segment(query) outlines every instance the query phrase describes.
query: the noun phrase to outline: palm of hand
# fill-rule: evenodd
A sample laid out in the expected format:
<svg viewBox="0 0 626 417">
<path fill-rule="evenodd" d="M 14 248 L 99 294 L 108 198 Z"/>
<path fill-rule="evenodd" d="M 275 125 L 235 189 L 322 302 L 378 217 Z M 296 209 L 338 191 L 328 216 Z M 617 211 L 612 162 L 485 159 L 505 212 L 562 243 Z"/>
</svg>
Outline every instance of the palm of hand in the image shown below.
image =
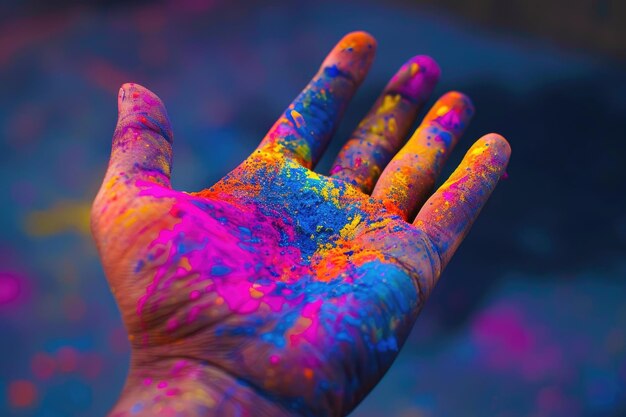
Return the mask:
<svg viewBox="0 0 626 417">
<path fill-rule="evenodd" d="M 421 103 L 428 95 L 436 77 L 426 79 L 437 67 L 423 56 L 408 62 L 390 83 L 376 105 L 339 156 L 330 177 L 310 171 L 334 129 L 318 110 L 336 119 L 372 60 L 365 46 L 374 42 L 365 34 L 352 34 L 345 38 L 327 60 L 320 73 L 272 129 L 256 152 L 212 188 L 196 193 L 176 192 L 169 187 L 170 129 L 159 99 L 139 86 L 127 85 L 121 91 L 121 101 L 132 102 L 131 115 L 121 114 L 117 135 L 118 157 L 113 157 L 105 183 L 94 205 L 94 231 L 108 276 L 122 311 L 138 362 L 152 363 L 156 358 L 177 358 L 215 368 L 232 377 L 230 382 L 248 387 L 286 409 L 306 415 L 345 415 L 369 392 L 391 365 L 437 278 L 505 168 L 509 146 L 497 135 L 480 139 L 448 182 L 424 204 L 438 171 L 471 115 L 471 103 L 459 93 L 448 94 L 435 106 L 409 143 L 393 158 Z M 308 115 L 303 103 L 334 96 Z M 148 144 L 142 158 L 133 157 L 139 138 Z M 415 62 L 422 66 L 422 80 L 416 84 Z M 350 61 L 339 55 L 350 48 Z M 423 204 L 413 224 L 407 222 Z M 454 200 L 466 200 L 464 205 L 449 205 Z M 383 123 L 383 131 L 372 128 Z"/>
<path fill-rule="evenodd" d="M 340 181 L 318 175 L 297 164 L 267 155 L 256 154 L 210 190 L 190 195 L 150 185 L 142 190 L 141 195 L 174 199 L 170 211 L 178 221 L 169 229 L 163 230 L 137 264 L 149 265 L 148 259 L 162 258 L 155 269 L 147 271 L 153 285 L 139 300 L 139 319 L 133 333 L 144 339 L 138 343 L 167 347 L 171 355 L 208 362 L 281 398 L 301 398 L 308 404 L 323 401 L 325 409 L 333 409 L 353 403 L 371 388 L 365 381 L 377 381 L 390 365 L 421 306 L 419 299 L 428 294 L 420 291 L 419 282 L 424 281 L 423 288 L 429 288 L 439 261 L 424 235 L 396 214 L 388 213 L 382 204 L 353 187 Z M 239 172 L 244 172 L 253 182 L 243 182 Z M 343 391 L 348 385 L 356 385 L 352 390 Z M 229 352 L 227 357 L 214 352 Z"/>
</svg>

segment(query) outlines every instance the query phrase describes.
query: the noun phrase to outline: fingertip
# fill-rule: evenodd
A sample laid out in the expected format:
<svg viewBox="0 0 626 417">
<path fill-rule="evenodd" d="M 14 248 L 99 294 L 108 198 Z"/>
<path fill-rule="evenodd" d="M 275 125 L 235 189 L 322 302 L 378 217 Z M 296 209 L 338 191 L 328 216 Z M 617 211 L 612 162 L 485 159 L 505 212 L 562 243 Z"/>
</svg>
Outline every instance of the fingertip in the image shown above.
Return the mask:
<svg viewBox="0 0 626 417">
<path fill-rule="evenodd" d="M 377 42 L 374 36 L 369 33 L 365 31 L 354 31 L 345 35 L 340 42 L 340 43 L 344 42 L 353 43 L 360 48 L 365 48 L 369 49 L 377 47 Z"/>
<path fill-rule="evenodd" d="M 145 127 L 156 131 L 162 135 L 168 142 L 172 143 L 172 131 L 167 111 L 163 102 L 156 94 L 147 88 L 137 83 L 125 83 L 120 88 L 118 95 L 118 125 L 125 124 L 133 125 L 138 122 Z"/>
<path fill-rule="evenodd" d="M 134 83 L 124 83 L 120 88 L 118 95 L 118 107 L 120 112 L 139 111 L 146 108 L 162 108 L 164 111 L 164 105 L 161 99 L 156 94 L 140 84 Z"/>
<path fill-rule="evenodd" d="M 419 72 L 423 73 L 427 78 L 432 80 L 436 82 L 440 78 L 441 70 L 437 62 L 431 57 L 427 55 L 417 55 L 408 60 L 405 65 L 409 66 L 412 76 L 416 75 Z"/>
<path fill-rule="evenodd" d="M 440 69 L 435 60 L 428 56 L 424 55 L 417 55 L 406 61 L 391 80 L 387 87 L 391 91 L 399 93 L 413 102 L 420 103 L 428 99 L 440 77 Z"/>
<path fill-rule="evenodd" d="M 474 106 L 470 98 L 466 95 L 457 91 L 450 91 L 441 96 L 433 106 L 423 120 L 425 125 L 433 123 L 443 128 L 451 133 L 458 139 L 466 129 L 475 112 Z"/>
<path fill-rule="evenodd" d="M 326 75 L 332 78 L 339 75 L 347 77 L 358 85 L 363 80 L 373 61 L 377 45 L 377 43 L 373 36 L 366 32 L 360 31 L 349 33 L 340 40 L 324 61 L 322 65 L 322 69 Z"/>
<path fill-rule="evenodd" d="M 490 178 L 493 182 L 493 187 L 502 178 L 506 176 L 506 169 L 508 165 L 511 153 L 511 148 L 507 140 L 502 136 L 496 133 L 491 133 L 483 136 L 473 144 L 467 153 L 461 165 L 478 173 L 479 171 L 486 178 Z"/>
<path fill-rule="evenodd" d="M 473 103 L 469 96 L 460 91 L 452 90 L 442 95 L 438 102 L 447 105 L 448 107 L 462 109 L 468 113 L 469 115 L 473 115 L 475 112 L 475 108 Z"/>
<path fill-rule="evenodd" d="M 495 133 L 489 133 L 480 138 L 472 147 L 481 152 L 488 151 L 490 155 L 496 158 L 506 164 L 510 158 L 511 152 L 511 148 L 509 143 L 502 135 Z"/>
<path fill-rule="evenodd" d="M 504 154 L 510 157 L 511 152 L 511 148 L 509 142 L 501 135 L 497 133 L 490 133 L 482 137 L 484 140 L 491 144 L 491 146 L 500 150 Z"/>
</svg>

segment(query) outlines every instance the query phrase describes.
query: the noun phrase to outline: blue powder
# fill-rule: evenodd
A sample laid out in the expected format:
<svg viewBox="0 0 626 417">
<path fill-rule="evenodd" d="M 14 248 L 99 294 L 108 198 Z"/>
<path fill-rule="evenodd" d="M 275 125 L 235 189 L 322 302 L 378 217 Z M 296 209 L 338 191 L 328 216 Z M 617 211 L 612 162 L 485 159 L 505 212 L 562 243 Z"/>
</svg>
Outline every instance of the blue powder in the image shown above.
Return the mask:
<svg viewBox="0 0 626 417">
<path fill-rule="evenodd" d="M 216 276 L 222 276 L 227 274 L 231 272 L 230 268 L 224 265 L 213 265 L 211 269 L 211 275 Z"/>
</svg>

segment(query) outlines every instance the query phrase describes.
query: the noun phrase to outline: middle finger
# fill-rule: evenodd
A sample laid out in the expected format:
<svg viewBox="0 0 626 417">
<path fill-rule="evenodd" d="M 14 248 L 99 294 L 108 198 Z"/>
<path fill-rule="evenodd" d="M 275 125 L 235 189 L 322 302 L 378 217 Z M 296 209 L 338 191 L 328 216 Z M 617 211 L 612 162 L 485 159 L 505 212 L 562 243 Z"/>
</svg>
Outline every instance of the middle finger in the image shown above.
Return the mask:
<svg viewBox="0 0 626 417">
<path fill-rule="evenodd" d="M 333 165 L 330 175 L 359 187 L 362 191 L 369 194 L 372 190 L 381 172 L 403 144 L 420 109 L 429 96 L 438 80 L 440 71 L 435 61 L 427 56 L 415 56 L 405 63 L 389 82 L 372 108 L 340 151 Z"/>
</svg>

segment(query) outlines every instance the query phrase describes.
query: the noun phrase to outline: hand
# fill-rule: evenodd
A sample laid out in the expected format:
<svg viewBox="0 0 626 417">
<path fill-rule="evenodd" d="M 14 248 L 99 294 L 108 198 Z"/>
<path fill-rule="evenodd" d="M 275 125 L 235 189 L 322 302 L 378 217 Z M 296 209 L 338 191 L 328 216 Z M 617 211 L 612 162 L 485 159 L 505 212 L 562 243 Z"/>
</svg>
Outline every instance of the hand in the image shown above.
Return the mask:
<svg viewBox="0 0 626 417">
<path fill-rule="evenodd" d="M 131 368 L 123 394 L 111 415 L 260 416 L 343 416 L 350 412 L 384 375 L 398 353 L 428 295 L 504 171 L 511 151 L 505 139 L 492 133 L 476 141 L 452 176 L 431 196 L 436 176 L 470 120 L 474 108 L 467 97 L 454 91 L 440 98 L 405 145 L 410 127 L 437 82 L 440 70 L 430 57 L 416 56 L 403 65 L 342 149 L 328 176 L 313 172 L 348 103 L 370 67 L 377 44 L 369 34 L 358 32 L 345 36 L 324 61 L 319 72 L 273 126 L 252 156 L 206 191 L 187 193 L 170 189 L 172 131 L 163 104 L 157 96 L 137 84 L 125 84 L 119 92 L 119 115 L 109 167 L 92 209 L 92 228 L 104 268 L 127 328 L 132 347 Z"/>
</svg>

